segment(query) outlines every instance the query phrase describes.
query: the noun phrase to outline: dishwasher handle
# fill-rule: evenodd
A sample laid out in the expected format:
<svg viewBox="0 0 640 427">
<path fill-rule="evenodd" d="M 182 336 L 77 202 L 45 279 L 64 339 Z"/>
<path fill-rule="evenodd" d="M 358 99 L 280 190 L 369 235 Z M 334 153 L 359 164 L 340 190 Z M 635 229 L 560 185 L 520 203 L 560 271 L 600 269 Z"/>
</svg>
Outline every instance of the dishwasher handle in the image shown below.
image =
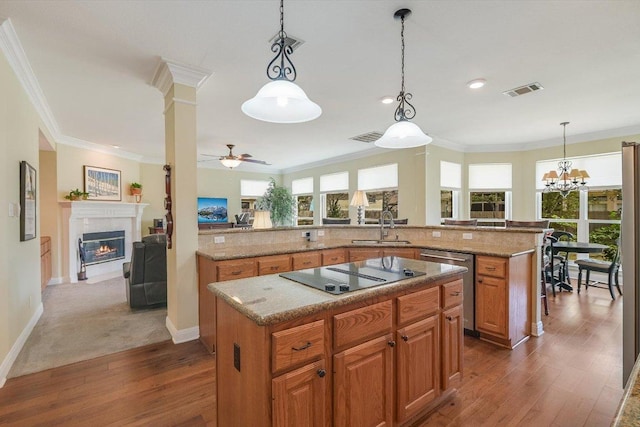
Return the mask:
<svg viewBox="0 0 640 427">
<path fill-rule="evenodd" d="M 458 262 L 465 262 L 469 261 L 467 259 L 451 257 L 447 256 L 442 256 L 433 254 L 421 253 L 420 255 L 421 257 L 438 259 L 441 260 L 453 261 Z"/>
</svg>

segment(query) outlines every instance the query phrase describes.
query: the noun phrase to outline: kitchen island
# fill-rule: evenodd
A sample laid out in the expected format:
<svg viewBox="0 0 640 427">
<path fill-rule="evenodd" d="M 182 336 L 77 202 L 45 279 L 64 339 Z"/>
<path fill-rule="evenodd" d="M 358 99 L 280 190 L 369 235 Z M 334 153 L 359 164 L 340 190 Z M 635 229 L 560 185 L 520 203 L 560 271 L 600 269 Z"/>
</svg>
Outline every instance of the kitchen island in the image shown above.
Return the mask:
<svg viewBox="0 0 640 427">
<path fill-rule="evenodd" d="M 209 290 L 215 295 L 217 348 L 216 354 L 218 426 L 275 426 L 296 424 L 321 426 L 378 425 L 408 425 L 449 398 L 462 377 L 462 273 L 466 270 L 460 267 L 387 256 L 386 260 L 372 260 L 336 265 L 337 269 L 348 270 L 354 266 L 415 271 L 425 275 L 405 276 L 394 282 L 337 295 L 306 286 L 276 274 L 209 284 Z"/>
</svg>

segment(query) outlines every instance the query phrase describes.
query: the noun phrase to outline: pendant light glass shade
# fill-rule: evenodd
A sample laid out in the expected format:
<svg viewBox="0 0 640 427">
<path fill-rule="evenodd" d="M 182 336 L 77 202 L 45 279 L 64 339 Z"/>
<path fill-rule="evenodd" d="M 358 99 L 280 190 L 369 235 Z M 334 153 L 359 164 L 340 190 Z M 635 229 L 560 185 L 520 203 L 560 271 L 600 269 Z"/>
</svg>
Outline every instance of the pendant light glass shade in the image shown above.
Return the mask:
<svg viewBox="0 0 640 427">
<path fill-rule="evenodd" d="M 429 144 L 433 139 L 427 135 L 415 124 L 406 120 L 402 120 L 390 126 L 383 135 L 382 137 L 375 141 L 375 145 L 382 148 L 410 148 Z"/>
<path fill-rule="evenodd" d="M 255 97 L 243 103 L 241 108 L 244 113 L 252 118 L 268 122 L 279 123 L 298 123 L 313 120 L 320 116 L 322 112 L 321 107 L 310 100 L 302 89 L 293 82 L 286 80 L 275 80 L 264 85 L 258 92 Z"/>
<path fill-rule="evenodd" d="M 220 161 L 222 165 L 231 169 L 238 166 L 241 162 L 240 160 L 232 158 L 221 158 Z"/>
</svg>

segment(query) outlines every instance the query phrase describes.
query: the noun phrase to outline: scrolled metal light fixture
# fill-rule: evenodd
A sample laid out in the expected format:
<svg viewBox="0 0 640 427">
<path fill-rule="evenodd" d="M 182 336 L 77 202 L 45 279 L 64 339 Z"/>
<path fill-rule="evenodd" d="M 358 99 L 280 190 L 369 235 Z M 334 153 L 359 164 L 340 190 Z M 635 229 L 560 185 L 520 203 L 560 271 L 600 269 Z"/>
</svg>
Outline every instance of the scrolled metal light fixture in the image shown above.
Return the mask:
<svg viewBox="0 0 640 427">
<path fill-rule="evenodd" d="M 322 112 L 322 108 L 310 100 L 302 89 L 294 83 L 297 73 L 290 56 L 293 52 L 292 46 L 286 43 L 287 35 L 284 29 L 284 11 L 283 0 L 280 0 L 280 29 L 278 37 L 271 47 L 271 51 L 276 54 L 267 67 L 267 77 L 272 81 L 264 85 L 253 98 L 244 102 L 241 108 L 246 115 L 259 120 L 276 123 L 298 123 L 313 120 L 320 116 Z"/>
<path fill-rule="evenodd" d="M 552 170 L 544 174 L 542 179 L 545 183 L 545 192 L 559 192 L 563 197 L 567 197 L 570 192 L 587 188 L 586 185 L 586 179 L 590 177 L 586 170 L 580 170 L 572 167 L 572 162 L 566 159 L 566 126 L 570 122 L 562 122 L 563 130 L 563 160 L 558 162 L 558 166 L 557 170 Z"/>
<path fill-rule="evenodd" d="M 426 145 L 432 142 L 432 138 L 427 135 L 415 124 L 409 121 L 416 116 L 416 108 L 409 102 L 413 96 L 410 92 L 405 92 L 405 60 L 404 21 L 407 16 L 411 14 L 411 9 L 399 9 L 394 14 L 394 18 L 401 20 L 401 89 L 397 99 L 399 104 L 395 112 L 395 123 L 388 128 L 381 138 L 375 141 L 376 146 L 384 148 L 408 148 Z"/>
</svg>

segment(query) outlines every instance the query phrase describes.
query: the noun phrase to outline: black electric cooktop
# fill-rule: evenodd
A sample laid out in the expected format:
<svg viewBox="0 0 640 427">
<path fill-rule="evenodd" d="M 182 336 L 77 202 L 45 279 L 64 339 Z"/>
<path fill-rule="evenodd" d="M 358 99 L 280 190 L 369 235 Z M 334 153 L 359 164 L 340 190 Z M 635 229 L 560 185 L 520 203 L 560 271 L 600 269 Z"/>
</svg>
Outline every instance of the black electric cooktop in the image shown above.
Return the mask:
<svg viewBox="0 0 640 427">
<path fill-rule="evenodd" d="M 425 275 L 425 273 L 407 268 L 402 258 L 390 256 L 362 261 L 283 273 L 279 276 L 332 294 L 338 295 L 347 292 L 365 289 L 394 282 L 413 277 Z"/>
</svg>

